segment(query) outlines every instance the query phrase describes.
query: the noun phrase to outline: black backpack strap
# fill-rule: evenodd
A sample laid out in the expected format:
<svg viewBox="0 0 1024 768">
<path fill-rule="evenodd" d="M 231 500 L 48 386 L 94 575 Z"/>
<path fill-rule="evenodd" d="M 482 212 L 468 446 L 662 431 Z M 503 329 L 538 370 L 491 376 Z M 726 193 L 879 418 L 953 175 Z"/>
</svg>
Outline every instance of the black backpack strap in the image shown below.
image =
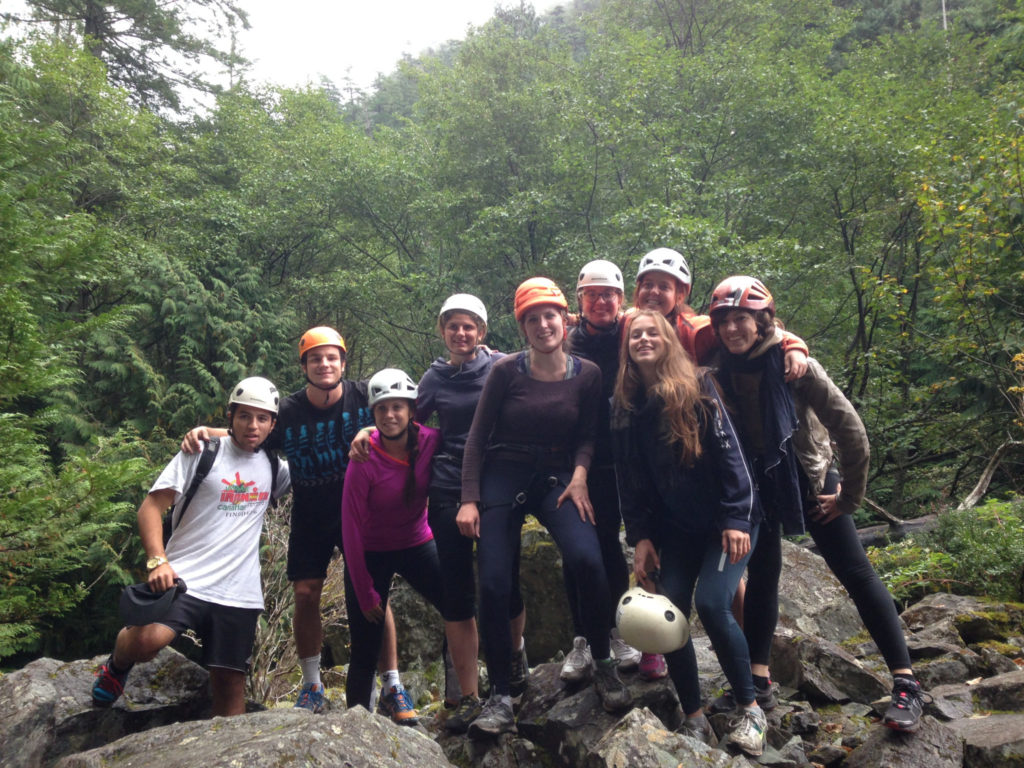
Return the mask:
<svg viewBox="0 0 1024 768">
<path fill-rule="evenodd" d="M 276 452 L 264 448 L 269 461 L 272 475 L 270 497 L 270 507 L 276 509 L 278 502 L 275 495 L 278 482 L 279 458 Z"/>
<path fill-rule="evenodd" d="M 171 534 L 180 523 L 192 499 L 203 481 L 209 474 L 220 447 L 220 438 L 215 437 L 209 439 L 204 445 L 194 476 L 188 488 L 180 501 L 171 512 Z"/>
</svg>

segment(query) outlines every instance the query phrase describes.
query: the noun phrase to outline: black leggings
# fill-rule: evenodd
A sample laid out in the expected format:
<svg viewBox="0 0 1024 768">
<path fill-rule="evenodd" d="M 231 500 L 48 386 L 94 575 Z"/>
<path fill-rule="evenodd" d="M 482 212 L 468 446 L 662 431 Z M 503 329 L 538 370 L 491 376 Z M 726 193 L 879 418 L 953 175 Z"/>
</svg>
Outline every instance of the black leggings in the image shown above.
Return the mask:
<svg viewBox="0 0 1024 768">
<path fill-rule="evenodd" d="M 809 520 L 805 521 L 808 530 L 826 563 L 853 599 L 862 621 L 882 654 L 890 670 L 911 668 L 911 662 L 894 601 L 870 563 L 860 541 L 851 515 L 844 515 L 825 525 Z M 748 581 L 744 601 L 744 633 L 747 638 L 752 663 L 768 665 L 772 640 L 778 618 L 778 587 L 782 564 L 780 531 L 777 520 L 762 521 L 761 532 L 748 564 Z"/>
<path fill-rule="evenodd" d="M 393 576 L 398 573 L 435 608 L 442 611 L 442 570 L 435 543 L 432 539 L 424 543 L 410 548 L 391 551 L 365 551 L 365 560 L 374 588 L 381 597 L 382 608 L 386 609 Z M 383 620 L 376 622 L 368 621 L 359 606 L 355 591 L 346 565 L 344 573 L 345 600 L 350 630 L 351 654 L 346 687 L 346 702 L 349 709 L 359 704 L 369 709 L 374 677 L 381 648 L 384 626 Z"/>
<path fill-rule="evenodd" d="M 588 493 L 594 510 L 595 526 L 609 588 L 609 631 L 614 625 L 614 617 L 618 601 L 629 586 L 629 570 L 620 540 L 621 518 L 616 477 L 613 466 L 592 467 L 588 475 Z M 590 584 L 579 585 L 570 569 L 563 562 L 563 575 L 575 636 L 585 636 L 585 621 L 581 605 L 586 601 L 581 597 L 581 593 L 590 588 Z"/>
</svg>

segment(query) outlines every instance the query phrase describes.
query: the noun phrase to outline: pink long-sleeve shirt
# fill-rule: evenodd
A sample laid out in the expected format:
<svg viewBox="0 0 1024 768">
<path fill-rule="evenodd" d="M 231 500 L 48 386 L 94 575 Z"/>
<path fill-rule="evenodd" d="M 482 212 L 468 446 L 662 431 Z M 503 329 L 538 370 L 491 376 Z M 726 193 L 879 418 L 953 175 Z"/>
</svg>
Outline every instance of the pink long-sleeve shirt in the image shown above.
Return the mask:
<svg viewBox="0 0 1024 768">
<path fill-rule="evenodd" d="M 381 597 L 373 587 L 372 580 L 366 566 L 365 553 L 394 551 L 417 546 L 433 538 L 427 519 L 427 496 L 431 473 L 431 462 L 440 441 L 439 430 L 421 426 L 418 438 L 418 454 L 415 467 L 415 490 L 410 504 L 405 501 L 404 492 L 408 464 L 384 453 L 377 430 L 370 433 L 371 448 L 368 460 L 362 463 L 350 462 L 345 477 L 341 511 L 344 553 L 351 580 L 361 609 L 367 611 L 380 603 Z"/>
</svg>

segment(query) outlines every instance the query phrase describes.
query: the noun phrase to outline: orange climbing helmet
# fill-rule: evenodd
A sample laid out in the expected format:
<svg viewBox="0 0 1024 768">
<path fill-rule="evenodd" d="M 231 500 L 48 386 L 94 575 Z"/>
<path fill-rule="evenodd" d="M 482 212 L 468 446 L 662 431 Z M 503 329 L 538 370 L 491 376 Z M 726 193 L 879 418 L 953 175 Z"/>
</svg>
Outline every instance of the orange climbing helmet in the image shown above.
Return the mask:
<svg viewBox="0 0 1024 768">
<path fill-rule="evenodd" d="M 323 346 L 339 346 L 343 354 L 347 354 L 347 348 L 344 340 L 340 333 L 331 327 L 319 326 L 310 329 L 304 333 L 300 339 L 298 346 L 300 361 L 304 361 L 305 355 L 311 349 Z"/>
<path fill-rule="evenodd" d="M 535 277 L 526 280 L 516 289 L 514 301 L 514 312 L 517 322 L 521 322 L 527 310 L 537 305 L 553 305 L 565 311 L 568 311 L 568 303 L 563 293 L 553 281 L 544 277 Z"/>
</svg>

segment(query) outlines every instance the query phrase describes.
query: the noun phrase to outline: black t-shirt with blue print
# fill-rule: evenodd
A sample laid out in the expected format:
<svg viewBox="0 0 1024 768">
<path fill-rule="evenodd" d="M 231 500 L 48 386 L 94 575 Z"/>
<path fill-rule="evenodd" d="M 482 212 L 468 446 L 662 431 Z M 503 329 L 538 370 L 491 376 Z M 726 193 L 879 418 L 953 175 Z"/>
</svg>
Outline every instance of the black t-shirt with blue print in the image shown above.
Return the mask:
<svg viewBox="0 0 1024 768">
<path fill-rule="evenodd" d="M 266 448 L 283 451 L 288 460 L 291 472 L 293 496 L 292 516 L 340 516 L 341 495 L 351 441 L 360 429 L 373 423 L 368 401 L 366 382 L 354 382 L 346 380 L 343 384 L 343 395 L 337 402 L 324 410 L 310 404 L 305 388 L 281 400 L 276 425 L 266 443 Z"/>
</svg>

